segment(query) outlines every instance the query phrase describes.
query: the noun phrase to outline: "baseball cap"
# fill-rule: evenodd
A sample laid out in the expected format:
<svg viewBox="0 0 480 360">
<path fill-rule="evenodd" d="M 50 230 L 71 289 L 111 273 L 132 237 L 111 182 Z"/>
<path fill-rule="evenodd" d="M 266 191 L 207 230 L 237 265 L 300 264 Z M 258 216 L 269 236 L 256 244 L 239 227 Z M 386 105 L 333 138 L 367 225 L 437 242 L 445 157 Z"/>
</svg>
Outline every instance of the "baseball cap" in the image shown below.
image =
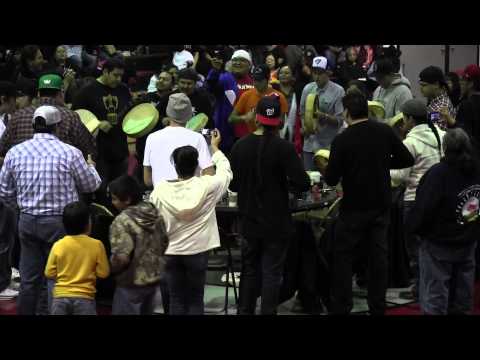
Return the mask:
<svg viewBox="0 0 480 360">
<path fill-rule="evenodd" d="M 50 126 L 48 125 L 53 125 L 58 123 L 62 120 L 61 117 L 60 111 L 56 108 L 52 106 L 46 105 L 45 106 L 41 106 L 36 109 L 33 116 L 32 123 L 35 124 L 37 118 L 41 118 L 45 120 L 45 125 Z"/>
<path fill-rule="evenodd" d="M 61 76 L 57 74 L 45 74 L 39 78 L 39 84 L 38 89 L 56 89 L 61 90 L 63 86 L 63 81 Z"/>
<path fill-rule="evenodd" d="M 193 64 L 194 62 L 194 58 L 192 54 L 188 51 L 184 50 L 179 52 L 175 52 L 172 62 L 177 68 L 179 71 L 188 67 L 189 63 Z"/>
<path fill-rule="evenodd" d="M 429 66 L 420 72 L 419 76 L 419 80 L 420 82 L 424 82 L 429 84 L 433 84 L 437 82 L 441 84 L 445 84 L 446 82 L 443 71 L 438 67 L 434 66 Z"/>
<path fill-rule="evenodd" d="M 193 113 L 192 112 L 192 107 L 190 99 L 185 94 L 181 93 L 177 93 L 170 95 L 166 111 L 167 116 L 176 122 L 182 125 L 186 124 L 192 117 Z"/>
<path fill-rule="evenodd" d="M 277 94 L 270 96 L 266 96 L 261 99 L 257 105 L 256 110 L 256 117 L 259 122 L 264 125 L 275 126 L 280 125 L 281 121 L 281 113 L 280 102 Z"/>
<path fill-rule="evenodd" d="M 250 54 L 247 51 L 243 50 L 238 50 L 234 52 L 231 59 L 240 58 L 244 59 L 250 62 L 251 65 L 252 61 Z"/>
<path fill-rule="evenodd" d="M 472 78 L 480 78 L 480 68 L 479 66 L 474 64 L 469 64 L 465 69 L 462 77 L 467 80 L 471 79 Z"/>
<path fill-rule="evenodd" d="M 426 118 L 428 114 L 428 110 L 426 104 L 423 102 L 417 99 L 411 99 L 404 103 L 402 107 L 401 108 L 402 113 L 406 116 L 410 115 L 411 116 L 418 118 Z"/>
<path fill-rule="evenodd" d="M 376 77 L 384 75 L 387 75 L 395 73 L 395 68 L 391 60 L 387 58 L 382 58 L 377 60 L 374 64 L 372 76 Z"/>
<path fill-rule="evenodd" d="M 226 55 L 225 48 L 222 46 L 218 46 L 209 51 L 211 57 L 213 58 L 222 59 L 225 63 L 226 59 Z"/>
<path fill-rule="evenodd" d="M 327 70 L 328 62 L 327 58 L 320 56 L 314 58 L 312 64 L 312 68 L 318 70 Z"/>
<path fill-rule="evenodd" d="M 264 64 L 263 64 L 254 68 L 252 75 L 253 79 L 256 81 L 268 80 L 270 77 L 270 71 L 266 65 Z"/>
</svg>

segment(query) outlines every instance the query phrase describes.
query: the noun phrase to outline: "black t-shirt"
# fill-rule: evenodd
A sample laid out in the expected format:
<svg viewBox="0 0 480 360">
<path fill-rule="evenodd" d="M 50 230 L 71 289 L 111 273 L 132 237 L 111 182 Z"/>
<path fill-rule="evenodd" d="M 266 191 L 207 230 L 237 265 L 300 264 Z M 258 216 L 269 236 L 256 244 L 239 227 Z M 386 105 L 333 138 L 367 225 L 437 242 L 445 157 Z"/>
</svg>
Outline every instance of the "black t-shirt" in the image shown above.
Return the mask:
<svg viewBox="0 0 480 360">
<path fill-rule="evenodd" d="M 187 97 L 191 100 L 193 116 L 194 116 L 200 113 L 205 113 L 208 117 L 208 122 L 205 128 L 211 129 L 214 127 L 213 116 L 213 108 L 211 99 L 208 93 L 204 90 L 199 89 L 195 89 L 193 93 Z"/>
<path fill-rule="evenodd" d="M 100 130 L 97 137 L 97 146 L 99 157 L 108 161 L 118 162 L 122 161 L 128 157 L 128 148 L 126 136 L 122 129 L 122 120 L 119 115 L 124 112 L 125 108 L 129 106 L 131 102 L 131 96 L 127 87 L 123 83 L 115 88 L 111 88 L 104 85 L 97 81 L 95 81 L 81 89 L 77 94 L 72 105 L 72 109 L 85 109 L 90 111 L 101 121 L 109 121 L 113 128 L 107 133 Z"/>
<path fill-rule="evenodd" d="M 331 146 L 330 158 L 325 177 L 326 182 L 331 186 L 336 186 L 341 178 L 344 195 L 341 205 L 341 214 L 352 212 L 362 212 L 368 210 L 388 210 L 391 205 L 391 181 L 389 169 L 409 168 L 414 165 L 414 158 L 389 126 L 378 122 L 369 120 L 364 122 L 349 126 L 344 132 L 336 136 Z"/>
<path fill-rule="evenodd" d="M 288 194 L 289 187 L 293 187 L 297 191 L 305 191 L 309 188 L 310 180 L 304 169 L 302 161 L 297 155 L 292 144 L 276 136 L 260 136 L 251 134 L 237 141 L 231 152 L 231 165 L 234 176 L 230 186 L 233 191 L 238 192 L 238 204 L 241 217 L 244 235 L 248 237 L 263 236 L 283 237 L 291 235 L 293 230 Z M 257 169 L 257 163 L 259 148 L 262 141 L 266 141 L 263 152 L 261 169 L 262 185 L 259 190 L 259 175 Z"/>
</svg>

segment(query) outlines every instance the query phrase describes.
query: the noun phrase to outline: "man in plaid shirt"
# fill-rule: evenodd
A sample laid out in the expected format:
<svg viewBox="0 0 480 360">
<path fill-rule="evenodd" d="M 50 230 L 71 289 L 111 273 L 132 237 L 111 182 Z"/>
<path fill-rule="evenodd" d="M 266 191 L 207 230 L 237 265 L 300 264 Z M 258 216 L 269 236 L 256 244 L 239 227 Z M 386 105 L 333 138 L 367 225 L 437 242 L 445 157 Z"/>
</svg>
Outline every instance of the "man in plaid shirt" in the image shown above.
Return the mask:
<svg viewBox="0 0 480 360">
<path fill-rule="evenodd" d="M 428 99 L 428 110 L 430 115 L 436 113 L 436 118 L 432 119 L 433 123 L 437 125 L 441 129 L 445 131 L 455 125 L 456 111 L 448 95 L 448 86 L 442 70 L 440 68 L 433 66 L 429 66 L 420 72 L 419 76 L 420 78 L 419 82 L 422 95 Z"/>
<path fill-rule="evenodd" d="M 62 217 L 63 210 L 66 205 L 79 199 L 79 193 L 92 193 L 100 187 L 101 180 L 90 157 L 87 164 L 80 150 L 59 140 L 54 134 L 58 125 L 64 120 L 61 111 L 52 106 L 40 106 L 33 115 L 34 137 L 15 146 L 6 154 L 0 174 L 0 198 L 8 202 L 16 201 L 20 214 L 18 227 L 21 246 L 20 272 L 21 280 L 18 308 L 18 314 L 33 315 L 37 310 L 42 314 L 47 313 L 46 299 L 45 280 L 43 273 L 50 249 L 53 243 L 64 236 Z"/>
<path fill-rule="evenodd" d="M 60 75 L 55 73 L 49 73 L 40 77 L 38 86 L 40 95 L 39 106 L 50 105 L 57 107 L 61 114 L 62 120 L 57 127 L 56 134 L 60 140 L 77 148 L 81 151 L 86 160 L 89 154 L 96 158 L 96 144 L 95 139 L 81 121 L 77 113 L 66 108 L 64 102 L 63 85 L 63 81 Z M 32 138 L 34 133 L 32 125 L 32 117 L 37 106 L 30 106 L 17 112 L 12 116 L 0 141 L 0 157 L 4 157 L 7 152 L 14 146 Z"/>
</svg>

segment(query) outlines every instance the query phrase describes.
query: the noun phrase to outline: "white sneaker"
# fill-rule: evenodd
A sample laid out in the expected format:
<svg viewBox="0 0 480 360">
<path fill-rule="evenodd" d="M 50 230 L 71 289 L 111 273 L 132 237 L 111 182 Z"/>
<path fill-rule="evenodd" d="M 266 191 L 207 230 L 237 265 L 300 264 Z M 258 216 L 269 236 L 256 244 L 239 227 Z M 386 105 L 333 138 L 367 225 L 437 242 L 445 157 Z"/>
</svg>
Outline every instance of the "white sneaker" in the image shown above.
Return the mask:
<svg viewBox="0 0 480 360">
<path fill-rule="evenodd" d="M 238 286 L 240 282 L 240 272 L 234 272 L 235 278 L 235 284 Z M 221 279 L 221 282 L 225 283 L 226 282 L 227 274 L 224 274 Z M 229 277 L 229 284 L 233 286 L 233 281 L 231 275 Z"/>
<path fill-rule="evenodd" d="M 11 279 L 17 281 L 21 280 L 20 279 L 20 275 L 19 270 L 16 270 L 18 269 L 12 267 L 11 270 L 12 274 Z"/>
<path fill-rule="evenodd" d="M 12 299 L 18 296 L 19 292 L 18 291 L 7 288 L 5 290 L 0 293 L 0 300 L 7 300 Z"/>
</svg>

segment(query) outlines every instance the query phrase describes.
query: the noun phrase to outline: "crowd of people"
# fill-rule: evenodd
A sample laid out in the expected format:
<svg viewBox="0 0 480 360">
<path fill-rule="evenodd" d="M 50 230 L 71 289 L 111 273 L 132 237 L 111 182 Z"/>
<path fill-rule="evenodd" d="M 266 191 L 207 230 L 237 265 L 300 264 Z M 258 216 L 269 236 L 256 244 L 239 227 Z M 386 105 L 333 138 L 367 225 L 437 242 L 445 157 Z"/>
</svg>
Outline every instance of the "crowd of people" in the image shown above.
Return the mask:
<svg viewBox="0 0 480 360">
<path fill-rule="evenodd" d="M 241 240 L 241 270 L 238 314 L 255 315 L 257 299 L 261 295 L 261 315 L 276 315 L 289 245 L 298 240 L 290 208 L 290 197 L 311 190 L 311 172 L 320 172 L 324 184 L 338 188 L 341 197 L 330 269 L 330 297 L 325 305 L 329 314 L 349 314 L 353 308 L 352 281 L 354 259 L 360 245 L 367 250 L 368 310 L 373 315 L 385 315 L 388 280 L 388 234 L 393 187 L 403 191 L 403 234 L 410 264 L 411 290 L 408 296 L 419 301 L 424 314 L 471 313 L 473 306 L 475 256 L 480 210 L 480 66 L 474 65 L 447 74 L 432 65 L 421 71 L 417 79 L 407 79 L 400 71 L 400 49 L 393 45 L 232 45 L 164 47 L 170 53 L 168 60 L 149 73 L 143 88 L 138 88 L 138 73 L 127 64 L 128 57 L 148 53 L 148 46 L 139 46 L 133 51 L 120 51 L 113 45 L 60 45 L 52 47 L 27 46 L 0 49 L 0 299 L 18 297 L 17 313 L 23 315 L 48 314 L 96 314 L 96 279 L 115 278 L 112 314 L 153 314 L 155 294 L 159 287 L 166 315 L 204 314 L 204 293 L 209 254 L 222 245 L 215 207 L 229 191 L 237 193 Z M 154 104 L 160 119 L 149 132 L 132 140 L 121 127 L 126 114 L 138 104 Z M 93 203 L 112 216 L 106 241 L 94 238 Z M 205 133 L 189 130 L 187 123 L 198 114 L 206 115 Z M 90 131 L 77 110 L 88 110 L 99 120 L 98 130 Z M 10 289 L 11 268 L 20 269 L 20 291 Z M 414 99 L 411 90 L 412 81 L 419 81 L 422 99 Z"/>
</svg>

